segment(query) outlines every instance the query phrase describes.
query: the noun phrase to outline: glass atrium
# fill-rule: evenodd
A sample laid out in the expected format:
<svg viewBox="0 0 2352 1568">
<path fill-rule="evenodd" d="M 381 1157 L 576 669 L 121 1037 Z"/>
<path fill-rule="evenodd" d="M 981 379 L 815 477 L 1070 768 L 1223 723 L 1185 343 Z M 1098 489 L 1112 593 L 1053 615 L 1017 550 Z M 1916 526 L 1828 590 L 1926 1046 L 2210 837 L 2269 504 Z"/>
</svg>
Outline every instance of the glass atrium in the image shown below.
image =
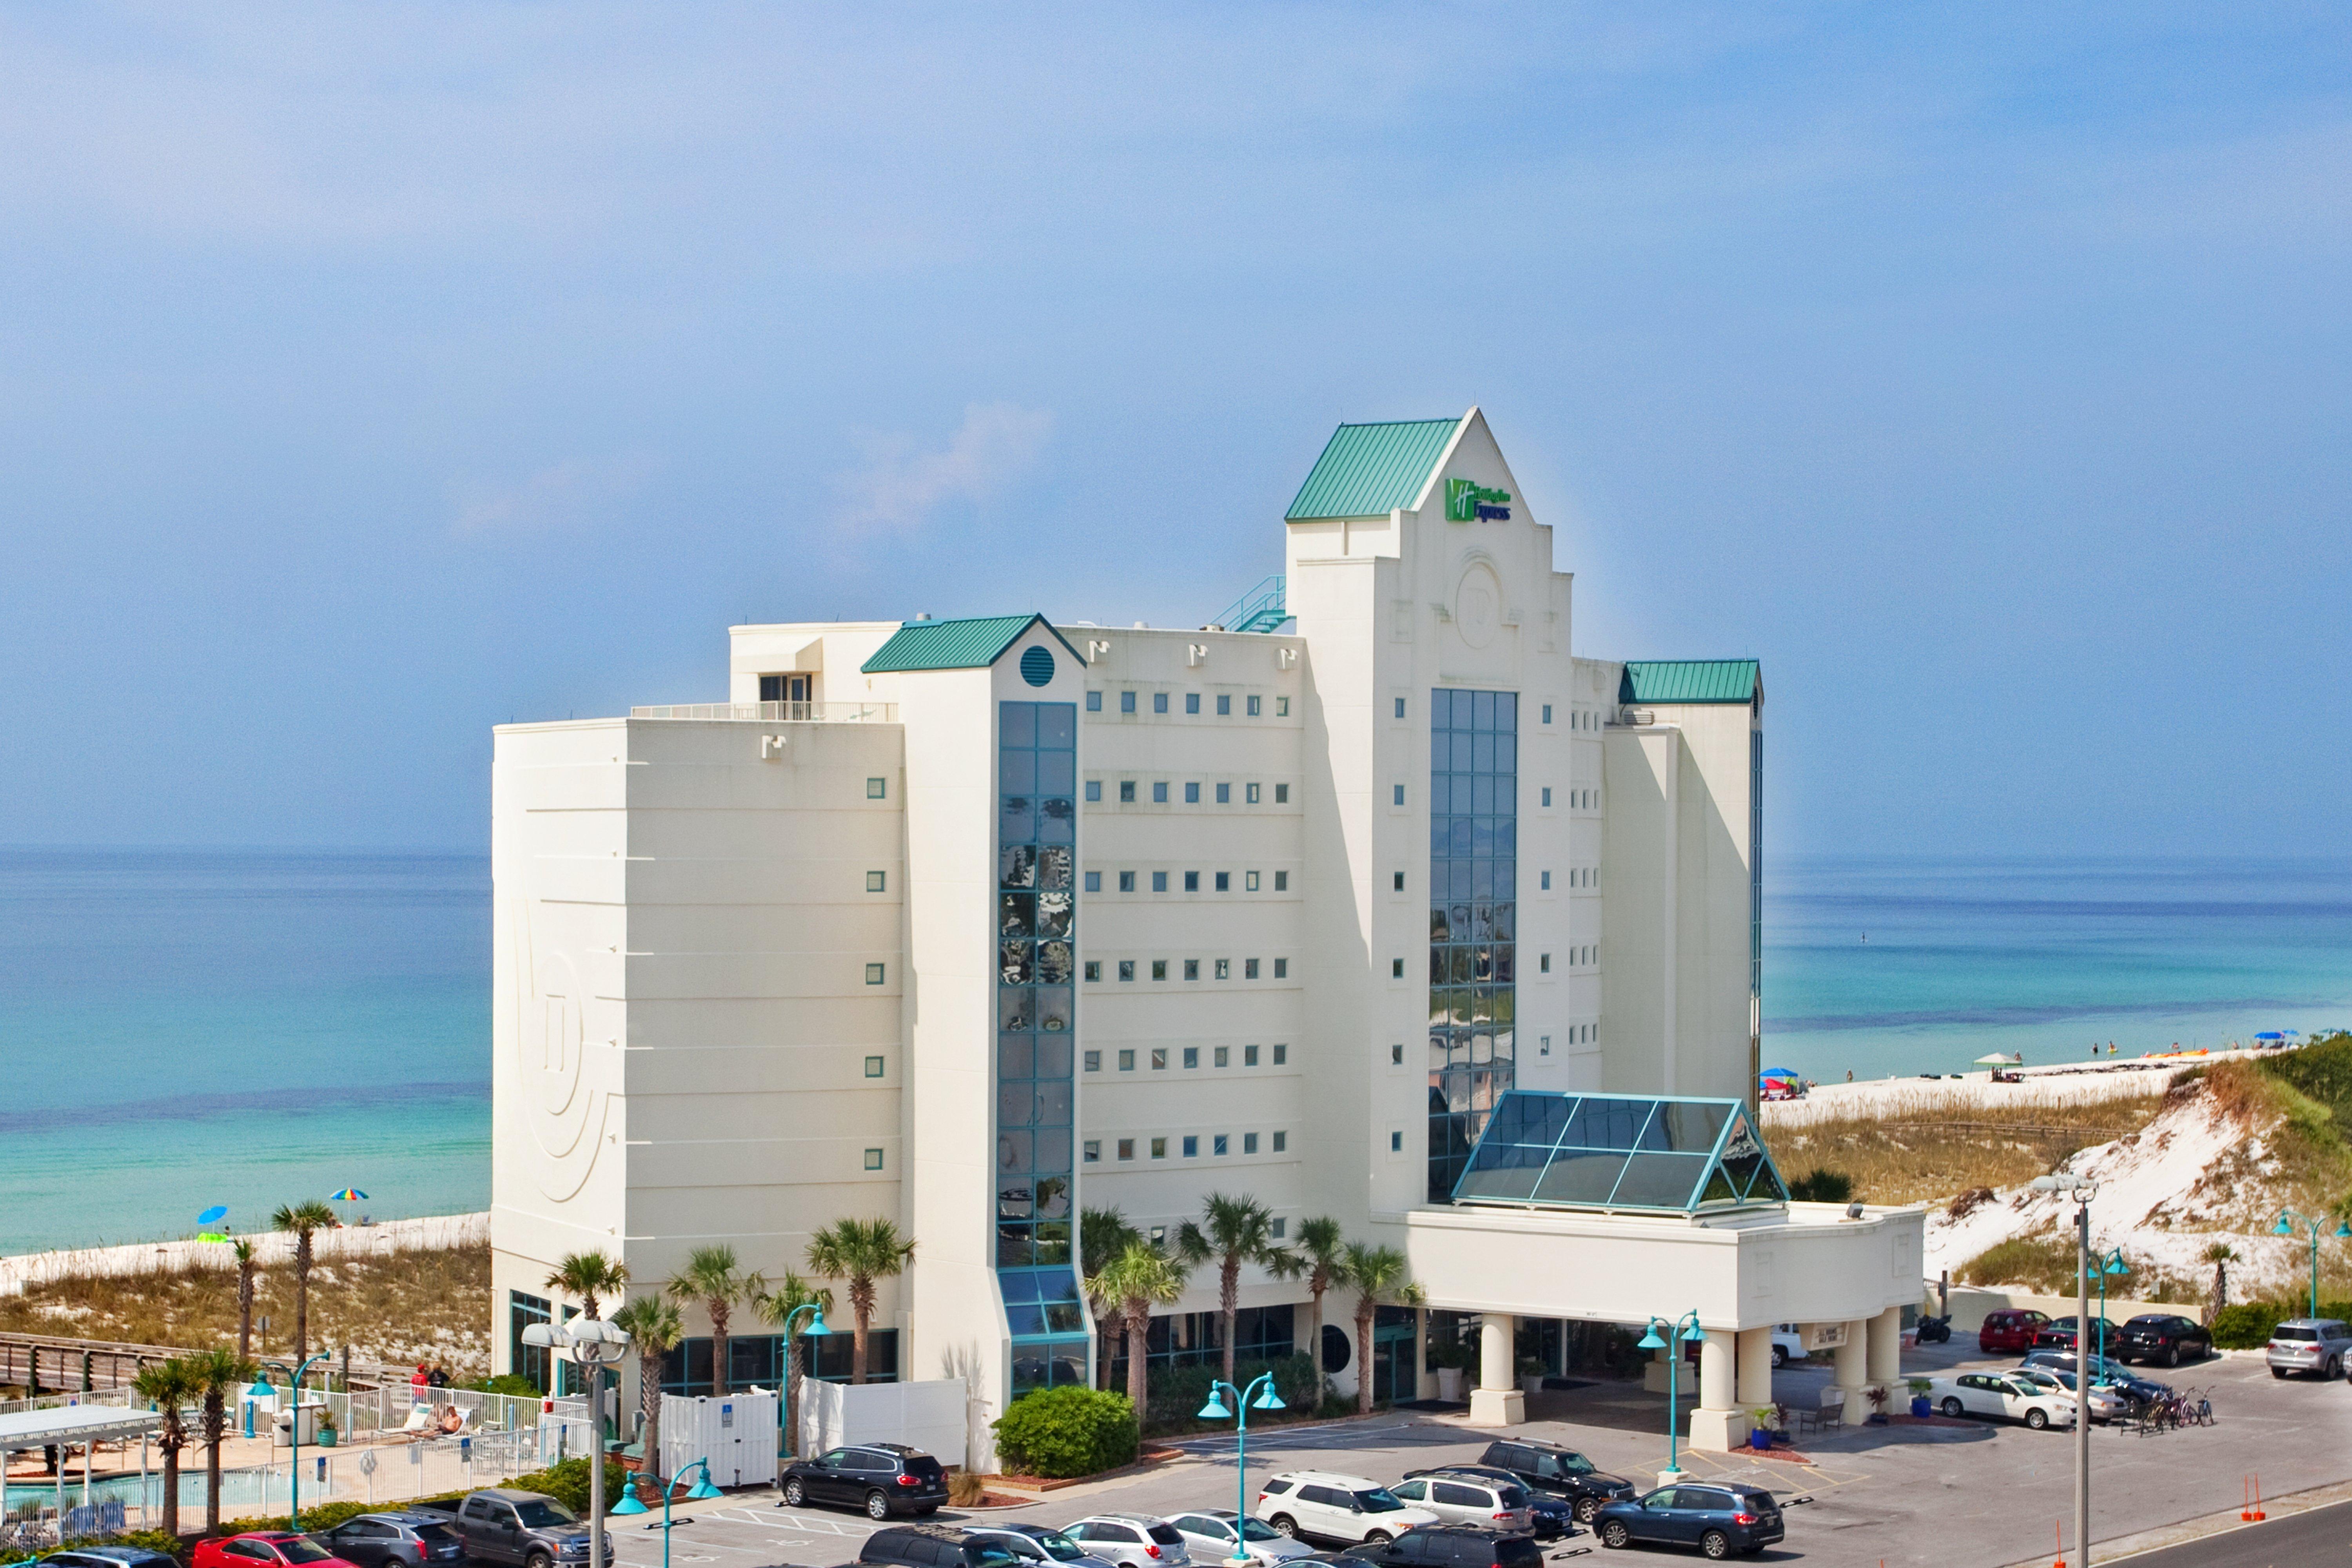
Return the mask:
<svg viewBox="0 0 2352 1568">
<path fill-rule="evenodd" d="M 1739 1100 L 1590 1095 L 1516 1090 L 1503 1096 L 1452 1193 L 1454 1202 L 1689 1214 L 1790 1200 L 1785 1185 Z"/>
</svg>

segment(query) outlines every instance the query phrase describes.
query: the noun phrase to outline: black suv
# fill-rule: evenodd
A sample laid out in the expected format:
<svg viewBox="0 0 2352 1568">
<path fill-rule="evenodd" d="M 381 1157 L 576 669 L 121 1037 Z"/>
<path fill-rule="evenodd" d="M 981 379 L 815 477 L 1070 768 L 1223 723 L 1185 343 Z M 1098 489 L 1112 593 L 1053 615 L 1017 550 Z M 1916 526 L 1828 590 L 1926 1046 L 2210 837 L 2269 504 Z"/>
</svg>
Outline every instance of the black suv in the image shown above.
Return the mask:
<svg viewBox="0 0 2352 1568">
<path fill-rule="evenodd" d="M 861 1547 L 857 1560 L 859 1563 L 887 1565 L 890 1568 L 1018 1568 L 1019 1561 L 1003 1541 L 948 1525 L 929 1523 L 888 1527 L 871 1533 Z"/>
<path fill-rule="evenodd" d="M 840 1503 L 860 1508 L 870 1518 L 879 1521 L 897 1514 L 929 1515 L 947 1500 L 948 1488 L 944 1468 L 933 1456 L 900 1444 L 877 1443 L 837 1448 L 812 1459 L 793 1461 L 782 1473 L 781 1507 L 800 1507 L 811 1502 Z"/>
<path fill-rule="evenodd" d="M 1388 1542 L 1372 1542 L 1349 1549 L 1344 1555 L 1384 1568 L 1539 1568 L 1543 1554 L 1530 1535 L 1464 1525 L 1438 1525 L 1415 1527 Z"/>
<path fill-rule="evenodd" d="M 1622 1477 L 1598 1471 L 1582 1454 L 1559 1445 L 1534 1440 L 1516 1439 L 1492 1441 L 1477 1463 L 1482 1467 L 1507 1472 L 1533 1492 L 1562 1498 L 1571 1503 L 1576 1520 L 1588 1525 L 1605 1502 L 1636 1496 L 1634 1485 Z"/>
<path fill-rule="evenodd" d="M 2154 1362 L 2168 1367 L 2176 1366 L 2184 1359 L 2202 1359 L 2214 1353 L 2210 1331 L 2185 1317 L 2167 1314 L 2145 1314 L 2130 1319 L 2111 1339 L 2108 1349 L 2115 1359 L 2127 1363 L 2137 1360 Z"/>
</svg>

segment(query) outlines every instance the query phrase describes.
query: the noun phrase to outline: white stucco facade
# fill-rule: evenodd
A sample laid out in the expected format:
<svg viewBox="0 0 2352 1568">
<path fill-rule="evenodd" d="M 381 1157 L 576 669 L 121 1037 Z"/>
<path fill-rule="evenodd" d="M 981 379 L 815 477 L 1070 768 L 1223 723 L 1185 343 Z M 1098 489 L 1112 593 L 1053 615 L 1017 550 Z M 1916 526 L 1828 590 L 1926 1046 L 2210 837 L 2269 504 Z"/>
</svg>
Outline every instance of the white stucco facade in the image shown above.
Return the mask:
<svg viewBox="0 0 2352 1568">
<path fill-rule="evenodd" d="M 1079 1205 L 1171 1232 L 1213 1192 L 1254 1195 L 1285 1226 L 1333 1215 L 1351 1236 L 1403 1247 L 1433 1306 L 1488 1315 L 1624 1321 L 1693 1309 L 1727 1337 L 1798 1319 L 1861 1325 L 1918 1296 L 1918 1215 L 1751 1204 L 1689 1216 L 1451 1205 L 1452 1182 L 1494 1099 L 1509 1089 L 1748 1100 L 1754 1085 L 1762 691 L 1751 665 L 1629 667 L 1573 654 L 1573 584 L 1476 410 L 1456 421 L 1341 428 L 1284 522 L 1286 619 L 1271 630 L 1114 627 L 1037 619 L 735 626 L 724 703 L 498 730 L 493 780 L 496 976 L 494 1264 L 499 1370 L 511 1359 L 509 1313 L 541 1309 L 553 1260 L 592 1247 L 621 1258 L 644 1289 L 718 1240 L 770 1278 L 800 1268 L 810 1234 L 839 1217 L 891 1217 L 918 1245 L 912 1268 L 884 1286 L 876 1327 L 893 1331 L 898 1375 L 969 1377 L 984 1416 L 1035 1383 L 1087 1373 L 1093 1343 L 1082 1319 L 1023 1304 L 1066 1269 Z M 1303 1301 L 1303 1287 L 1251 1270 L 1244 1309 Z M 1174 1318 L 1215 1310 L 1214 1270 L 1202 1269 Z M 1487 1418 L 1515 1415 L 1500 1386 L 1481 1389 Z"/>
</svg>

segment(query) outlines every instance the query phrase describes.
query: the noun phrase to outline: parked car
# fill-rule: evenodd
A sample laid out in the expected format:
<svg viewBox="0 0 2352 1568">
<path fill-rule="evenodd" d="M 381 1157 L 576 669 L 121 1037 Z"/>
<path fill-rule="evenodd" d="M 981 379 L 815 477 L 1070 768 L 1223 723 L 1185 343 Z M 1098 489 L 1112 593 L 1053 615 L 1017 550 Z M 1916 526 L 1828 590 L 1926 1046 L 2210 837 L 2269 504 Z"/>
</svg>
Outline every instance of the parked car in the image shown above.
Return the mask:
<svg viewBox="0 0 2352 1568">
<path fill-rule="evenodd" d="M 1927 1395 L 1944 1416 L 1955 1417 L 1969 1415 L 2021 1420 L 2028 1426 L 2037 1430 L 2054 1426 L 2071 1426 L 2076 1417 L 2076 1402 L 2071 1394 L 2021 1375 L 1972 1373 L 1930 1379 Z"/>
<path fill-rule="evenodd" d="M 2132 1412 L 2134 1402 L 2129 1394 L 2120 1387 L 2095 1384 L 2090 1390 L 2088 1410 L 2095 1424 L 2127 1417 Z M 2076 1376 L 2072 1371 L 2056 1371 L 2044 1367 L 2021 1367 L 2008 1374 L 2011 1378 L 2030 1381 L 2040 1386 L 2063 1393 L 2069 1397 L 2075 1396 Z"/>
<path fill-rule="evenodd" d="M 1634 1498 L 1637 1489 L 1626 1479 L 1597 1470 L 1582 1454 L 1559 1445 L 1529 1439 L 1492 1441 L 1479 1460 L 1481 1467 L 1500 1469 L 1515 1477 L 1532 1492 L 1564 1498 L 1574 1507 L 1576 1520 L 1589 1524 L 1601 1505 L 1610 1500 Z"/>
<path fill-rule="evenodd" d="M 316 1538 L 335 1556 L 363 1568 L 425 1568 L 428 1564 L 462 1563 L 466 1556 L 463 1541 L 445 1515 L 394 1510 L 355 1516 Z"/>
<path fill-rule="evenodd" d="M 1467 1525 L 1515 1532 L 1532 1533 L 1533 1521 L 1527 1490 L 1515 1480 L 1499 1480 L 1458 1473 L 1444 1472 L 1412 1477 L 1387 1489 L 1410 1507 L 1425 1508 L 1445 1524 Z"/>
<path fill-rule="evenodd" d="M 1415 1528 L 1390 1542 L 1369 1542 L 1349 1549 L 1346 1557 L 1382 1568 L 1539 1568 L 1543 1554 L 1532 1537 L 1521 1532 L 1450 1524 Z"/>
<path fill-rule="evenodd" d="M 1263 1486 L 1252 1511 L 1285 1535 L 1308 1535 L 1349 1542 L 1390 1541 L 1413 1528 L 1440 1522 L 1436 1515 L 1426 1509 L 1409 1507 L 1384 1488 L 1364 1479 L 1329 1472 L 1295 1471 L 1271 1477 Z"/>
<path fill-rule="evenodd" d="M 1696 1546 L 1710 1558 L 1720 1559 L 1735 1553 L 1750 1553 L 1784 1538 L 1783 1515 L 1768 1491 L 1735 1485 L 1691 1485 L 1685 1483 L 1656 1489 L 1636 1500 L 1614 1500 L 1602 1506 L 1593 1523 L 1604 1545 L 1621 1549 L 1639 1541 Z"/>
<path fill-rule="evenodd" d="M 508 1564 L 514 1568 L 552 1568 L 590 1559 L 590 1535 L 584 1523 L 565 1504 L 541 1493 L 494 1487 L 468 1494 L 446 1519 L 459 1539 L 466 1557 L 477 1563 Z M 433 1519 L 441 1511 L 428 1505 L 405 1510 Z M 612 1547 L 608 1531 L 604 1543 L 606 1560 L 611 1562 Z"/>
<path fill-rule="evenodd" d="M 2076 1346 L 2076 1316 L 2071 1314 L 2045 1321 L 2035 1331 L 2032 1348 L 2074 1350 Z M 2107 1354 L 2113 1355 L 2118 1343 L 2119 1327 L 2105 1319 L 2094 1317 L 2087 1321 L 2088 1345 L 2096 1353 L 2103 1343 Z"/>
<path fill-rule="evenodd" d="M 1081 1519 L 1066 1527 L 1064 1533 L 1090 1554 L 1129 1568 L 1186 1568 L 1192 1562 L 1182 1536 L 1166 1518 L 1140 1513 L 1107 1513 Z"/>
<path fill-rule="evenodd" d="M 2284 1378 L 2291 1372 L 2312 1373 L 2327 1381 L 2338 1376 L 2352 1355 L 2352 1330 L 2342 1321 L 2307 1318 L 2283 1321 L 2274 1328 L 2266 1348 L 2266 1359 L 2273 1378 Z"/>
<path fill-rule="evenodd" d="M 342 1561 L 307 1536 L 288 1531 L 256 1531 L 226 1538 L 198 1540 L 192 1556 L 193 1568 L 255 1568 L 255 1564 L 268 1565 L 286 1564 L 297 1568 L 330 1568 Z"/>
<path fill-rule="evenodd" d="M 1229 1510 L 1170 1515 L 1169 1522 L 1184 1539 L 1186 1549 L 1197 1565 L 1234 1562 L 1237 1531 L 1247 1558 L 1263 1568 L 1314 1555 L 1313 1548 L 1278 1532 L 1260 1520 Z"/>
<path fill-rule="evenodd" d="M 1407 1480 L 1421 1477 L 1464 1476 L 1489 1481 L 1507 1482 L 1520 1488 L 1527 1499 L 1535 1537 L 1540 1542 L 1559 1539 L 1576 1533 L 1575 1505 L 1564 1497 L 1529 1489 L 1511 1472 L 1483 1465 L 1449 1465 L 1407 1472 Z"/>
<path fill-rule="evenodd" d="M 1019 1559 L 998 1531 L 967 1531 L 945 1524 L 922 1523 L 891 1526 L 873 1531 L 860 1547 L 857 1563 L 891 1568 L 1016 1568 Z"/>
<path fill-rule="evenodd" d="M 168 1554 L 138 1547 L 100 1544 L 51 1553 L 38 1560 L 43 1565 L 55 1564 L 58 1568 L 178 1568 L 177 1560 Z"/>
<path fill-rule="evenodd" d="M 2177 1365 L 2184 1359 L 2201 1359 L 2214 1353 L 2210 1331 L 2189 1318 L 2172 1314 L 2143 1314 L 2128 1320 L 2114 1335 L 2109 1352 L 2123 1361 L 2153 1361 L 2168 1367 Z"/>
<path fill-rule="evenodd" d="M 2038 1310 L 2021 1309 L 2003 1309 L 1987 1314 L 1979 1330 L 1979 1347 L 1983 1353 L 2008 1353 L 2023 1352 L 2033 1348 L 2035 1335 L 2049 1318 Z"/>
<path fill-rule="evenodd" d="M 1792 1361 L 1804 1361 L 1809 1355 L 1798 1325 L 1785 1323 L 1774 1325 L 1771 1333 L 1771 1365 L 1776 1371 Z"/>
<path fill-rule="evenodd" d="M 1088 1553 L 1060 1531 L 1031 1522 L 966 1526 L 971 1534 L 994 1534 L 1002 1538 L 1004 1545 L 1025 1563 L 1055 1563 L 1068 1568 L 1114 1568 L 1108 1560 Z"/>
<path fill-rule="evenodd" d="M 947 1500 L 948 1486 L 944 1469 L 935 1457 L 899 1444 L 877 1443 L 842 1447 L 787 1466 L 781 1479 L 782 1506 L 797 1508 L 811 1502 L 845 1504 L 860 1508 L 870 1518 L 879 1521 L 898 1514 L 929 1515 Z"/>
<path fill-rule="evenodd" d="M 2089 1359 L 2094 1384 L 2104 1384 L 2119 1390 L 2136 1403 L 2170 1395 L 2175 1392 L 2170 1385 L 2134 1373 L 2112 1358 L 2102 1359 L 2095 1355 Z M 2073 1375 L 2076 1368 L 2076 1356 L 2073 1351 L 2045 1351 L 2032 1352 L 2021 1364 L 2020 1370 L 2037 1369 Z"/>
</svg>

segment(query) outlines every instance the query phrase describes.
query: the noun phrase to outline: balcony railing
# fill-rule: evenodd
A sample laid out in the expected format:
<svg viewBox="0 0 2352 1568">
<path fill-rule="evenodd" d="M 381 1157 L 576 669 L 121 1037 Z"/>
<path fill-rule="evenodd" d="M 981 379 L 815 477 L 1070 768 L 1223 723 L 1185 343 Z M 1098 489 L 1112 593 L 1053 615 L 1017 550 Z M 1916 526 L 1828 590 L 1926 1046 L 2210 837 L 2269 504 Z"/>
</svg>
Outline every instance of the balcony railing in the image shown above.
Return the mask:
<svg viewBox="0 0 2352 1568">
<path fill-rule="evenodd" d="M 898 722 L 896 703 L 864 701 L 784 701 L 745 703 L 709 703 L 632 707 L 628 716 L 634 720 L 673 720 L 827 722 Z"/>
</svg>

